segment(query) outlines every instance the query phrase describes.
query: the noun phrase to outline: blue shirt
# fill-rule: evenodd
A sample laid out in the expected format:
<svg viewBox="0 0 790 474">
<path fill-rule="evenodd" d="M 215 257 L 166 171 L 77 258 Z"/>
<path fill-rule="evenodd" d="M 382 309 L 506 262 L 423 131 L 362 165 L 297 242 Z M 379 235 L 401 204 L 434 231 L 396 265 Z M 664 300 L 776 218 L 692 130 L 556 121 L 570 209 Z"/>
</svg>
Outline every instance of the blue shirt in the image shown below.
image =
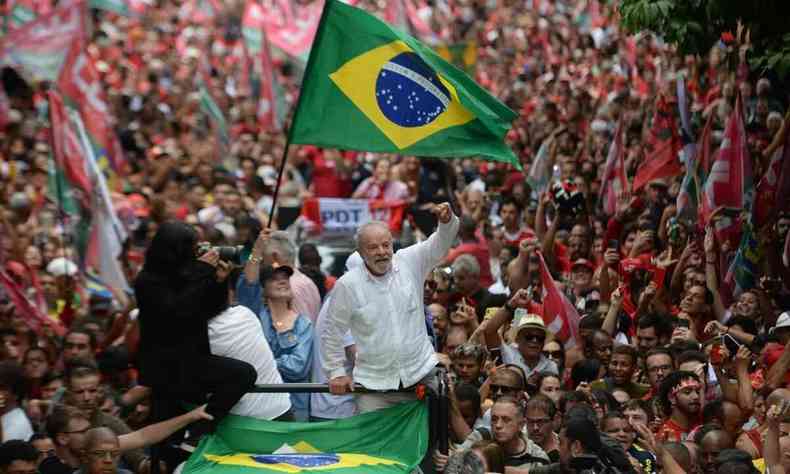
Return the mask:
<svg viewBox="0 0 790 474">
<path fill-rule="evenodd" d="M 285 383 L 303 383 L 310 382 L 312 365 L 313 329 L 311 321 L 303 315 L 298 315 L 291 329 L 279 333 L 274 327 L 269 310 L 262 303 L 262 288 L 258 281 L 250 285 L 242 275 L 237 285 L 237 299 L 239 304 L 245 306 L 257 314 L 260 320 L 264 334 L 274 356 L 278 370 Z M 291 401 L 293 405 L 295 417 L 298 421 L 306 421 L 309 416 L 309 393 L 291 394 Z"/>
</svg>

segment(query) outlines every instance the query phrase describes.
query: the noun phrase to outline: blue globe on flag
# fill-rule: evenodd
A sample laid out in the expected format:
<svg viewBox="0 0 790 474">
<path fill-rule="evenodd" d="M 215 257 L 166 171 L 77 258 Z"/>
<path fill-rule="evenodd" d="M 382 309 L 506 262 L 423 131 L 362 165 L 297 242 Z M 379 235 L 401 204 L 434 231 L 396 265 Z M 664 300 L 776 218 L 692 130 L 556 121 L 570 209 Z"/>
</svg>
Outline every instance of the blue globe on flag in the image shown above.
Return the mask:
<svg viewBox="0 0 790 474">
<path fill-rule="evenodd" d="M 435 120 L 446 110 L 452 99 L 449 91 L 442 83 L 436 73 L 416 54 L 412 52 L 402 52 L 383 65 L 377 77 L 375 90 L 377 103 L 384 116 L 392 122 L 403 127 L 419 127 L 427 125 Z"/>
</svg>

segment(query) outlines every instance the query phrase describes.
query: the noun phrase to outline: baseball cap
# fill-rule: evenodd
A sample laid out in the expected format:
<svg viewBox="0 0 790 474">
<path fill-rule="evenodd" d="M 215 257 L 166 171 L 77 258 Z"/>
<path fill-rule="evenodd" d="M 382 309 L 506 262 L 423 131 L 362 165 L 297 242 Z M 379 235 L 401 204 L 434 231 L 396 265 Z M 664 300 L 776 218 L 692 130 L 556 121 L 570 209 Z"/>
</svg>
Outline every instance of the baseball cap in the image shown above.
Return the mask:
<svg viewBox="0 0 790 474">
<path fill-rule="evenodd" d="M 768 331 L 773 334 L 775 330 L 780 329 L 790 329 L 790 311 L 786 311 L 781 313 L 776 322 L 775 326 Z"/>
<path fill-rule="evenodd" d="M 573 268 L 578 266 L 582 266 L 587 268 L 591 271 L 595 271 L 595 267 L 593 263 L 586 259 L 581 258 L 573 262 L 572 267 Z"/>
<path fill-rule="evenodd" d="M 259 277 L 261 284 L 263 284 L 270 279 L 279 272 L 285 273 L 289 277 L 293 275 L 294 271 L 292 267 L 285 265 L 281 265 L 276 267 L 269 265 L 263 266 L 260 270 Z"/>
</svg>

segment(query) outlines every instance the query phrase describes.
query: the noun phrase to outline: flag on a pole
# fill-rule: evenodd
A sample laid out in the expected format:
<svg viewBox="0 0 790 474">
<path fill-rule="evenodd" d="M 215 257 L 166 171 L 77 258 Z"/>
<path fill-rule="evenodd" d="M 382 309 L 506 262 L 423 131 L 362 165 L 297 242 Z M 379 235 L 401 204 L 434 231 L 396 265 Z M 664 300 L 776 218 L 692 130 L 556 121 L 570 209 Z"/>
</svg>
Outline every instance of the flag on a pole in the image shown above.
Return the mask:
<svg viewBox="0 0 790 474">
<path fill-rule="evenodd" d="M 56 81 L 70 47 L 75 39 L 84 38 L 88 26 L 85 1 L 69 1 L 47 14 L 43 15 L 0 38 L 0 66 L 10 66 L 29 82 Z"/>
<path fill-rule="evenodd" d="M 504 142 L 504 137 L 517 115 L 460 71 L 440 58 L 432 49 L 364 11 L 335 0 L 327 0 L 304 77 L 300 98 L 289 133 L 290 142 L 296 144 L 313 144 L 322 147 L 445 158 L 477 155 L 519 166 L 517 158 Z"/>
<path fill-rule="evenodd" d="M 72 189 L 77 191 L 77 198 L 83 206 L 89 208 L 93 185 L 89 176 L 89 167 L 79 138 L 75 130 L 71 127 L 65 104 L 60 94 L 51 89 L 48 93 L 53 143 L 53 150 L 58 169 L 62 170 Z"/>
<path fill-rule="evenodd" d="M 286 115 L 287 109 L 282 88 L 277 80 L 271 56 L 271 50 L 264 27 L 263 19 L 265 14 L 261 5 L 254 0 L 248 0 L 245 9 L 242 21 L 242 28 L 246 53 L 251 61 L 257 87 L 257 108 L 256 113 L 258 122 L 262 129 L 270 131 L 278 131 L 282 130 Z"/>
<path fill-rule="evenodd" d="M 542 254 L 538 252 L 539 257 L 542 288 L 542 297 L 543 319 L 548 331 L 564 343 L 566 348 L 575 347 L 578 342 L 580 316 L 576 308 L 558 287 L 550 272 Z"/>
<path fill-rule="evenodd" d="M 329 474 L 408 474 L 419 464 L 426 452 L 428 441 L 428 419 L 426 405 L 422 400 L 402 403 L 386 409 L 334 421 L 316 423 L 278 422 L 228 415 L 220 424 L 215 433 L 204 438 L 184 466 L 184 474 L 257 474 L 310 473 L 319 472 Z"/>
<path fill-rule="evenodd" d="M 628 191 L 628 183 L 624 164 L 623 127 L 623 123 L 621 119 L 617 125 L 613 139 L 609 149 L 603 172 L 601 188 L 601 193 L 599 199 L 600 204 L 605 214 L 610 216 L 615 214 L 618 198 Z"/>
<path fill-rule="evenodd" d="M 104 283 L 118 290 L 129 290 L 129 286 L 119 260 L 127 234 L 116 214 L 104 174 L 101 169 L 84 125 L 78 111 L 66 108 L 69 118 L 73 128 L 78 134 L 87 163 L 95 191 L 92 196 L 91 211 L 91 232 L 84 260 L 86 267 L 93 268 Z"/>
<path fill-rule="evenodd" d="M 712 165 L 703 189 L 702 209 L 703 221 L 707 222 L 714 211 L 719 208 L 727 208 L 744 210 L 751 209 L 753 194 L 751 160 L 748 154 L 746 136 L 744 127 L 742 102 L 739 95 L 735 107 L 728 120 L 718 155 Z"/>
<path fill-rule="evenodd" d="M 63 66 L 57 85 L 64 96 L 77 106 L 87 131 L 102 170 L 114 177 L 124 175 L 126 170 L 126 163 L 121 145 L 113 126 L 114 121 L 105 96 L 104 87 L 95 68 L 93 59 L 86 53 L 83 41 L 75 40 L 72 44 Z"/>
</svg>

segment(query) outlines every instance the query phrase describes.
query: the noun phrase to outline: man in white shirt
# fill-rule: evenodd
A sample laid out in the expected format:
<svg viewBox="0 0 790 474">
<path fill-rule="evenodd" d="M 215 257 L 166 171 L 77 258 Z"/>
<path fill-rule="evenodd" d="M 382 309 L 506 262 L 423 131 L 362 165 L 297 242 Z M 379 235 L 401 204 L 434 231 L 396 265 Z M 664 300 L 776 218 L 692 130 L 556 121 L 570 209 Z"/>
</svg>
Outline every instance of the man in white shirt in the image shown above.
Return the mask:
<svg viewBox="0 0 790 474">
<path fill-rule="evenodd" d="M 383 222 L 370 222 L 360 227 L 357 234 L 357 249 L 365 264 L 346 273 L 336 282 L 328 308 L 327 321 L 321 333 L 322 355 L 331 393 L 338 395 L 348 393 L 356 382 L 370 389 L 389 390 L 414 386 L 428 376 L 439 362 L 427 334 L 423 304 L 423 284 L 427 275 L 446 255 L 458 232 L 459 221 L 446 202 L 435 207 L 439 223 L 438 229 L 425 241 L 401 250 L 393 255 L 393 240 L 389 228 Z M 388 394 L 361 394 L 357 396 L 357 406 L 360 413 L 381 409 L 403 401 L 415 399 L 415 393 L 392 393 Z M 357 354 L 352 378 L 345 366 L 344 338 L 349 330 L 356 344 Z"/>
<path fill-rule="evenodd" d="M 211 354 L 244 361 L 252 365 L 257 373 L 256 384 L 283 384 L 282 379 L 277 369 L 273 354 L 265 337 L 259 319 L 254 313 L 244 306 L 232 306 L 209 321 L 208 329 Z M 248 393 L 240 399 L 230 411 L 232 414 L 268 420 L 276 419 L 288 414 L 291 408 L 289 393 Z"/>
<path fill-rule="evenodd" d="M 0 423 L 2 427 L 2 442 L 13 440 L 20 440 L 27 441 L 34 433 L 32 426 L 25 413 L 19 406 L 19 401 L 23 395 L 25 380 L 24 371 L 17 361 L 10 360 L 0 362 Z"/>
</svg>

